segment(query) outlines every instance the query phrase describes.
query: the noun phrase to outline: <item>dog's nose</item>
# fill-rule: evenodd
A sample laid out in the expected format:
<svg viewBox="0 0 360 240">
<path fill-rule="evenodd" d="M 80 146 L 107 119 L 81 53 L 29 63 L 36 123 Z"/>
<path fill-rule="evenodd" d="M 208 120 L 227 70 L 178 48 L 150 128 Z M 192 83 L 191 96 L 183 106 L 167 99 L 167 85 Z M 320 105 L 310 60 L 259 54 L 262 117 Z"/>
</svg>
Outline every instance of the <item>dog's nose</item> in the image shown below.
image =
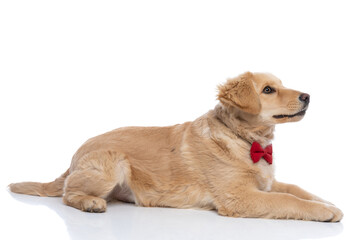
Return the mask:
<svg viewBox="0 0 360 240">
<path fill-rule="evenodd" d="M 306 105 L 309 104 L 310 100 L 310 95 L 305 93 L 303 93 L 299 96 L 299 100 L 305 103 Z"/>
</svg>

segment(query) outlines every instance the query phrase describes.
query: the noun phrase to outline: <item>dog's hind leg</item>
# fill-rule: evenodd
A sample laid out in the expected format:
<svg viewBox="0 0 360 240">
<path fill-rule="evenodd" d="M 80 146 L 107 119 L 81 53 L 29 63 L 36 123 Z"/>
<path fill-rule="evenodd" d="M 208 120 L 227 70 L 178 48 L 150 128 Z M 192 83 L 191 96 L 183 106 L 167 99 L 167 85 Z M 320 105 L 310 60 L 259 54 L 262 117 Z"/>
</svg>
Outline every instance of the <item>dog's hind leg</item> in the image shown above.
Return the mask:
<svg viewBox="0 0 360 240">
<path fill-rule="evenodd" d="M 130 179 L 130 169 L 129 164 L 124 155 L 111 151 L 95 151 L 87 154 L 80 159 L 73 168 L 65 183 L 63 202 L 68 205 L 87 212 L 106 212 L 106 199 L 115 187 Z"/>
</svg>

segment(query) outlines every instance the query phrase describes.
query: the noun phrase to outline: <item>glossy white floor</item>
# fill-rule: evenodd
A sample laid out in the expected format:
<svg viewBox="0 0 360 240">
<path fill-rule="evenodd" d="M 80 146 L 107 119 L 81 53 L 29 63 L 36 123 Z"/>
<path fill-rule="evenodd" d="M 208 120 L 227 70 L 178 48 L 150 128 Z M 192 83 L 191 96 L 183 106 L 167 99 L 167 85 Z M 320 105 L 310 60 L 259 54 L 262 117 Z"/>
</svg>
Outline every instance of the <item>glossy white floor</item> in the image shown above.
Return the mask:
<svg viewBox="0 0 360 240">
<path fill-rule="evenodd" d="M 351 210 L 350 206 L 346 207 L 346 218 L 340 223 L 324 223 L 301 221 L 253 219 L 246 219 L 222 217 L 211 211 L 190 210 L 161 208 L 149 208 L 137 207 L 131 204 L 117 203 L 111 203 L 106 213 L 98 214 L 85 213 L 63 205 L 60 198 L 43 198 L 13 194 L 3 193 L 1 197 L 4 208 L 1 215 L 3 227 L 1 233 L 7 239 L 90 239 L 272 239 L 276 240 L 285 239 L 355 239 L 359 237 L 356 210 L 359 215 L 358 207 Z"/>
<path fill-rule="evenodd" d="M 272 239 L 276 240 L 285 239 L 355 239 L 359 237 L 357 224 L 359 211 L 358 207 L 349 205 L 345 207 L 347 217 L 340 223 L 324 223 L 300 221 L 232 218 L 222 217 L 211 211 L 190 210 L 162 208 L 149 208 L 137 207 L 131 204 L 117 203 L 109 203 L 108 212 L 101 214 L 85 213 L 63 205 L 60 198 L 43 198 L 13 194 L 2 192 L 1 201 L 4 207 L 1 216 L 3 226 L 1 232 L 3 239 L 131 239 Z"/>
</svg>

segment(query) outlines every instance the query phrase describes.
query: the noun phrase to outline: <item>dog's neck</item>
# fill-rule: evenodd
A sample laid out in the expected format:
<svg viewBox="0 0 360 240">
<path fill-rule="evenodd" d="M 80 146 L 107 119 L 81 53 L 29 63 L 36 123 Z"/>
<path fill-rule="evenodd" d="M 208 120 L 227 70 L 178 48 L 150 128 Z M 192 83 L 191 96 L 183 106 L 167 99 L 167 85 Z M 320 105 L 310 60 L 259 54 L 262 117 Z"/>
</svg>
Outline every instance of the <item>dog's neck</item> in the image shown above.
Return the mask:
<svg viewBox="0 0 360 240">
<path fill-rule="evenodd" d="M 275 125 L 265 125 L 260 123 L 256 119 L 257 117 L 242 113 L 234 108 L 232 107 L 225 107 L 221 104 L 218 104 L 214 109 L 216 117 L 227 127 L 235 134 L 246 141 L 251 144 L 255 141 L 259 143 L 263 146 L 270 144 L 273 138 L 273 133 L 275 129 Z"/>
</svg>

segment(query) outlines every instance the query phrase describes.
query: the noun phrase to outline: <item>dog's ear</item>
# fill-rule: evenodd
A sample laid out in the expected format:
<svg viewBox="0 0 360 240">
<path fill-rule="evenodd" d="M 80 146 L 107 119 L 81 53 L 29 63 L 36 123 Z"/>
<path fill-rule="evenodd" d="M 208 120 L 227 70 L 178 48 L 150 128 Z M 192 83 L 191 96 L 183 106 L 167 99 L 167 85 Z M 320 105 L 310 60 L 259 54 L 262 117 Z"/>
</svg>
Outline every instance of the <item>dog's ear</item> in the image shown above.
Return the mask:
<svg viewBox="0 0 360 240">
<path fill-rule="evenodd" d="M 229 79 L 226 83 L 218 87 L 219 92 L 218 93 L 218 98 L 223 104 L 233 106 L 238 108 L 243 111 L 254 115 L 259 114 L 261 109 L 261 105 L 259 97 L 255 89 L 253 82 L 253 73 L 247 72 L 234 79 Z"/>
</svg>

